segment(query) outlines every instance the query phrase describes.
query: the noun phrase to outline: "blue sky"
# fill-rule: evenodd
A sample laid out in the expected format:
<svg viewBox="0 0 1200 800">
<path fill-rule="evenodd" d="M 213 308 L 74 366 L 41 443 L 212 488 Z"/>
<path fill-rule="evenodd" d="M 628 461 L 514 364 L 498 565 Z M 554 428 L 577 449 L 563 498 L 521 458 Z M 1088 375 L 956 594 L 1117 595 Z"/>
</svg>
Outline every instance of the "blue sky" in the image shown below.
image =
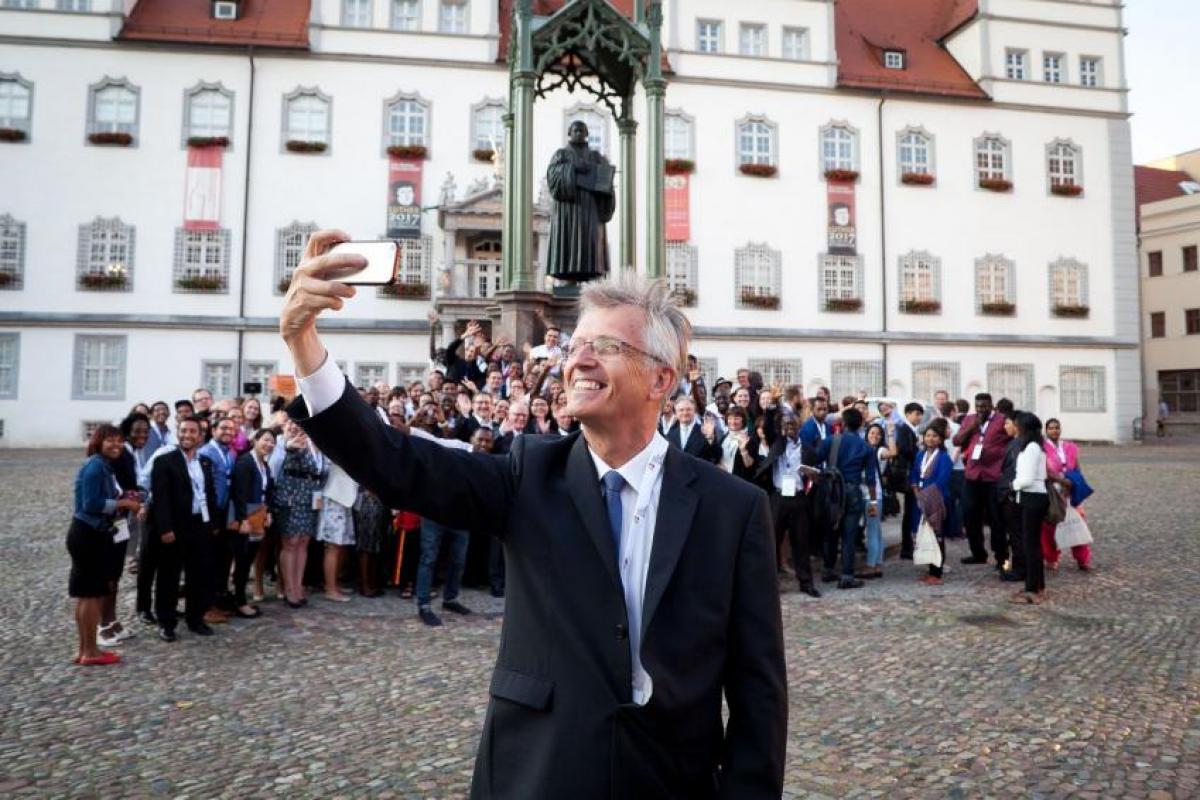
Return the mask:
<svg viewBox="0 0 1200 800">
<path fill-rule="evenodd" d="M 1193 149 L 1200 149 L 1200 73 L 1194 61 L 1200 36 L 1200 0 L 1126 0 L 1124 23 L 1129 32 L 1126 41 L 1127 80 L 1131 90 L 1130 101 L 1134 161 L 1139 163 Z"/>
</svg>

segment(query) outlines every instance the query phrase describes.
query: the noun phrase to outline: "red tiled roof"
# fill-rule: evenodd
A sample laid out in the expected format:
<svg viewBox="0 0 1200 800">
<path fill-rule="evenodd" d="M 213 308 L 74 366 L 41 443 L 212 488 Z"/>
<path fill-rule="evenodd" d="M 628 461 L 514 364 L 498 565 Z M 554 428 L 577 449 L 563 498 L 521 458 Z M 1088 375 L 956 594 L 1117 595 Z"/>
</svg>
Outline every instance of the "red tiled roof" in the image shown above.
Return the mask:
<svg viewBox="0 0 1200 800">
<path fill-rule="evenodd" d="M 503 62 L 507 59 L 509 40 L 511 28 L 513 0 L 499 0 L 499 10 L 500 37 L 498 59 Z M 549 16 L 560 10 L 565 5 L 567 0 L 533 0 L 532 11 L 535 16 Z M 629 18 L 633 17 L 633 0 L 608 0 L 616 9 Z"/>
<path fill-rule="evenodd" d="M 941 39 L 969 21 L 977 12 L 977 0 L 838 0 L 835 6 L 836 49 L 839 61 L 838 84 L 845 87 L 912 93 L 976 98 L 987 98 L 986 94 L 942 45 Z M 883 64 L 883 52 L 887 49 L 904 50 L 906 63 L 904 70 L 886 69 Z"/>
<path fill-rule="evenodd" d="M 224 45 L 253 45 L 258 47 L 307 48 L 310 0 L 240 0 L 241 11 L 237 20 L 216 20 L 211 17 L 211 0 L 138 0 L 118 38 L 128 40 Z"/>
<path fill-rule="evenodd" d="M 1188 172 L 1177 170 L 1168 170 L 1144 166 L 1134 165 L 1134 173 L 1136 202 L 1139 208 L 1144 204 L 1179 196 L 1186 194 L 1179 186 L 1181 182 L 1195 180 Z"/>
</svg>

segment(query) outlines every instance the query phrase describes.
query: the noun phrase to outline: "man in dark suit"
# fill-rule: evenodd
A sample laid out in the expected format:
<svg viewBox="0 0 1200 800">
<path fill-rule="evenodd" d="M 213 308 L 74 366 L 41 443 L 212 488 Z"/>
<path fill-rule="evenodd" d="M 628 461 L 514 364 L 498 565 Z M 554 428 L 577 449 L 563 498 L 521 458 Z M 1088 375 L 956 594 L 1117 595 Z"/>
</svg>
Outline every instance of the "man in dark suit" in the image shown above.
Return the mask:
<svg viewBox="0 0 1200 800">
<path fill-rule="evenodd" d="M 455 430 L 455 435 L 460 441 L 470 442 L 471 437 L 480 427 L 485 427 L 495 432 L 495 428 L 492 419 L 492 397 L 484 392 L 478 391 L 472 399 L 472 413 L 459 421 Z"/>
<path fill-rule="evenodd" d="M 211 463 L 197 454 L 202 435 L 198 421 L 190 419 L 179 422 L 177 431 L 178 448 L 155 457 L 151 475 L 151 510 L 155 534 L 151 538 L 159 556 L 155 597 L 160 639 L 170 642 L 176 641 L 177 603 L 181 570 L 186 574 L 186 620 L 189 630 L 201 636 L 210 636 L 214 632 L 202 619 L 212 604 L 214 590 L 213 569 L 214 539 L 218 529 L 218 507 Z"/>
<path fill-rule="evenodd" d="M 920 435 L 917 430 L 924 414 L 924 408 L 920 403 L 910 402 L 903 409 L 904 421 L 895 426 L 895 437 L 897 448 L 897 454 L 891 467 L 893 471 L 906 476 L 914 461 L 920 448 Z M 913 490 L 905 478 L 903 485 L 904 508 L 901 519 L 901 558 L 911 560 L 913 556 L 915 535 L 920 514 Z"/>
<path fill-rule="evenodd" d="M 773 392 L 773 403 L 764 410 L 764 435 L 769 451 L 758 466 L 755 478 L 761 485 L 770 486 L 770 506 L 777 550 L 782 546 L 783 539 L 786 535 L 790 545 L 794 569 L 801 592 L 815 598 L 821 597 L 821 593 L 814 585 L 811 566 L 812 547 L 821 540 L 816 535 L 816 518 L 812 505 L 812 497 L 808 491 L 810 481 L 800 472 L 803 461 L 803 443 L 800 437 L 800 425 L 794 413 L 784 416 L 779 399 Z"/>
<path fill-rule="evenodd" d="M 719 449 L 715 442 L 715 430 L 710 422 L 705 433 L 705 424 L 697 418 L 696 404 L 693 398 L 687 395 L 680 395 L 675 401 L 675 421 L 668 430 L 665 435 L 669 444 L 688 454 L 706 461 L 715 462 L 719 457 Z"/>
<path fill-rule="evenodd" d="M 389 505 L 403 505 L 448 525 L 474 529 L 499 522 L 507 566 L 505 622 L 472 787 L 473 798 L 778 798 L 782 792 L 787 715 L 786 678 L 774 551 L 766 498 L 760 489 L 672 449 L 655 431 L 658 408 L 677 384 L 691 326 L 672 304 L 664 283 L 643 284 L 630 275 L 588 284 L 581 294 L 581 315 L 563 362 L 570 412 L 582 422 L 582 431 L 559 437 L 518 437 L 507 456 L 464 453 L 383 427 L 344 379 L 316 333 L 315 319 L 323 308 L 338 308 L 355 290 L 329 278 L 363 268 L 361 256 L 325 254 L 345 233 L 325 231 L 312 236 L 281 313 L 280 330 L 292 353 L 303 396 L 288 409 L 325 453 Z M 722 696 L 728 704 L 728 723 L 723 725 Z"/>
</svg>

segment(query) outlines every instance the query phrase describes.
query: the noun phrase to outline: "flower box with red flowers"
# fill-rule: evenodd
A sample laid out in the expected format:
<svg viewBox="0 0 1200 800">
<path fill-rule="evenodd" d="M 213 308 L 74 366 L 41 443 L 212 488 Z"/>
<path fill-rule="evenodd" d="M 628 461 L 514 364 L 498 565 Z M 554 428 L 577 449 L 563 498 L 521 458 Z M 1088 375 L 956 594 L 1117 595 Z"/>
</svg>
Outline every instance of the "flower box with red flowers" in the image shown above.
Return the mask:
<svg viewBox="0 0 1200 800">
<path fill-rule="evenodd" d="M 0 270 L 0 288 L 6 288 L 14 285 L 17 281 L 17 277 L 15 273 L 5 270 Z"/>
<path fill-rule="evenodd" d="M 862 309 L 863 301 L 859 298 L 828 298 L 825 302 L 825 310 L 829 312 L 856 312 Z"/>
<path fill-rule="evenodd" d="M 691 174 L 694 171 L 695 165 L 694 161 L 689 159 L 666 159 L 664 162 L 664 173 L 671 175 Z"/>
<path fill-rule="evenodd" d="M 482 148 L 473 150 L 473 157 L 476 161 L 485 162 L 492 162 L 496 155 L 496 150 L 489 148 Z"/>
<path fill-rule="evenodd" d="M 229 145 L 229 138 L 225 136 L 192 136 L 187 139 L 187 146 L 197 148 L 206 148 L 215 147 L 224 148 Z"/>
<path fill-rule="evenodd" d="M 291 276 L 282 277 L 277 285 L 278 292 L 281 294 L 286 294 L 290 287 L 291 283 Z"/>
<path fill-rule="evenodd" d="M 681 307 L 692 307 L 696 304 L 697 296 L 695 291 L 689 288 L 675 288 L 670 294 L 672 299 Z"/>
<path fill-rule="evenodd" d="M 81 287 L 89 289 L 122 289 L 126 287 L 128 279 L 124 273 L 116 272 L 89 272 L 79 275 L 79 283 Z"/>
<path fill-rule="evenodd" d="M 285 145 L 285 149 L 289 152 L 296 153 L 321 153 L 327 150 L 327 143 L 319 141 L 293 140 L 288 140 Z"/>
<path fill-rule="evenodd" d="M 749 288 L 743 288 L 740 294 L 740 298 L 743 305 L 761 309 L 774 310 L 780 308 L 780 299 L 777 295 L 765 294 L 760 294 Z"/>
<path fill-rule="evenodd" d="M 176 279 L 175 284 L 177 288 L 187 291 L 200 292 L 213 292 L 225 290 L 226 282 L 224 276 L 200 274 L 182 276 Z"/>
<path fill-rule="evenodd" d="M 1086 305 L 1076 305 L 1058 304 L 1053 307 L 1054 316 L 1066 318 L 1084 318 L 1088 316 L 1090 312 L 1090 307 Z"/>
<path fill-rule="evenodd" d="M 1015 303 L 999 302 L 984 302 L 980 304 L 980 313 L 985 315 L 994 316 L 1011 316 L 1015 314 L 1016 308 Z"/>
<path fill-rule="evenodd" d="M 918 314 L 938 314 L 941 310 L 941 305 L 940 301 L 934 300 L 910 300 L 902 302 L 902 309 L 905 313 Z"/>
<path fill-rule="evenodd" d="M 990 191 L 997 192 L 1010 192 L 1013 186 L 1011 181 L 1005 179 L 995 178 L 980 178 L 978 182 L 979 188 Z"/>
<path fill-rule="evenodd" d="M 26 140 L 27 135 L 24 130 L 16 128 L 0 128 L 0 141 L 7 142 L 21 142 Z"/>
<path fill-rule="evenodd" d="M 90 143 L 95 145 L 116 146 L 126 147 L 132 145 L 133 139 L 131 134 L 124 132 L 110 132 L 96 132 L 89 134 L 88 139 Z"/>
<path fill-rule="evenodd" d="M 430 295 L 430 286 L 426 283 L 417 283 L 395 282 L 380 287 L 380 292 L 382 296 L 404 299 L 429 299 Z"/>
<path fill-rule="evenodd" d="M 776 165 L 767 164 L 743 163 L 739 165 L 739 171 L 744 175 L 756 177 L 772 177 L 776 175 L 778 171 Z"/>
<path fill-rule="evenodd" d="M 422 159 L 426 158 L 428 150 L 425 146 L 415 145 L 394 145 L 387 148 L 388 155 L 397 158 L 418 159 Z"/>
<path fill-rule="evenodd" d="M 1055 195 L 1069 197 L 1076 197 L 1082 195 L 1083 191 L 1083 186 L 1076 184 L 1056 184 L 1051 186 L 1051 193 Z"/>
<path fill-rule="evenodd" d="M 906 185 L 921 186 L 929 186 L 935 183 L 935 176 L 929 173 L 906 172 L 901 175 L 901 182 Z"/>
<path fill-rule="evenodd" d="M 858 180 L 859 172 L 855 170 L 839 169 L 827 169 L 823 176 L 829 181 L 843 181 L 845 182 Z"/>
</svg>

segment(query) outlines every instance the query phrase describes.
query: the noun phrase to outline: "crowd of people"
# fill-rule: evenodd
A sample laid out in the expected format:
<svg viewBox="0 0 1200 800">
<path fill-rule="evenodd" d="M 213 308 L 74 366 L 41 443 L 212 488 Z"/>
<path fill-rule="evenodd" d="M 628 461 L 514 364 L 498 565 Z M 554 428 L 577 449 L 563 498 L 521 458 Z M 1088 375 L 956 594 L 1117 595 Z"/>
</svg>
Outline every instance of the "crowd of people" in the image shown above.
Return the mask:
<svg viewBox="0 0 1200 800">
<path fill-rule="evenodd" d="M 388 507 L 323 455 L 287 415 L 285 398 L 275 398 L 266 410 L 255 397 L 216 399 L 202 387 L 185 400 L 136 404 L 119 424 L 98 426 L 87 444 L 87 459 L 76 477 L 74 513 L 66 543 L 72 562 L 68 593 L 77 600 L 78 664 L 114 664 L 121 659 L 111 648 L 135 633 L 117 618 L 117 588 L 124 572 L 136 573 L 137 616 L 165 642 L 176 642 L 181 590 L 187 630 L 207 637 L 232 617 L 256 619 L 269 591 L 293 610 L 304 609 L 311 594 L 332 603 L 348 603 L 347 582 L 364 598 L 380 597 L 388 587 L 413 600 L 422 623 L 441 626 L 432 601 L 440 594 L 442 612 L 472 614 L 459 598 L 462 585 L 486 586 L 494 597 L 505 596 L 503 551 L 487 531 L 459 530 Z M 807 398 L 800 386 L 765 385 L 762 375 L 746 368 L 708 385 L 692 356 L 676 392 L 664 406 L 657 430 L 669 444 L 759 487 L 768 493 L 780 572 L 811 597 L 821 597 L 812 563 L 819 564 L 820 580 L 850 591 L 884 575 L 883 519 L 900 516 L 900 558 L 929 564 L 920 582 L 936 586 L 944 581 L 945 540 L 965 536 L 971 552 L 962 563 L 993 563 L 1000 580 L 1024 584 L 1012 602 L 1040 605 L 1046 596 L 1045 567 L 1059 568 L 1052 505 L 1080 508 L 1086 495 L 1077 446 L 1064 438 L 1061 426 L 982 393 L 971 404 L 939 390 L 930 404 L 869 401 L 864 393 L 835 400 L 826 388 Z M 479 323 L 469 322 L 461 336 L 433 351 L 428 375 L 405 386 L 357 386 L 384 426 L 471 453 L 505 455 L 520 435 L 570 436 L 580 427 L 569 412 L 562 378 L 564 332 L 550 324 L 537 347 L 490 340 Z M 1071 548 L 1078 569 L 1091 570 L 1091 549 L 1085 544 Z"/>
</svg>

